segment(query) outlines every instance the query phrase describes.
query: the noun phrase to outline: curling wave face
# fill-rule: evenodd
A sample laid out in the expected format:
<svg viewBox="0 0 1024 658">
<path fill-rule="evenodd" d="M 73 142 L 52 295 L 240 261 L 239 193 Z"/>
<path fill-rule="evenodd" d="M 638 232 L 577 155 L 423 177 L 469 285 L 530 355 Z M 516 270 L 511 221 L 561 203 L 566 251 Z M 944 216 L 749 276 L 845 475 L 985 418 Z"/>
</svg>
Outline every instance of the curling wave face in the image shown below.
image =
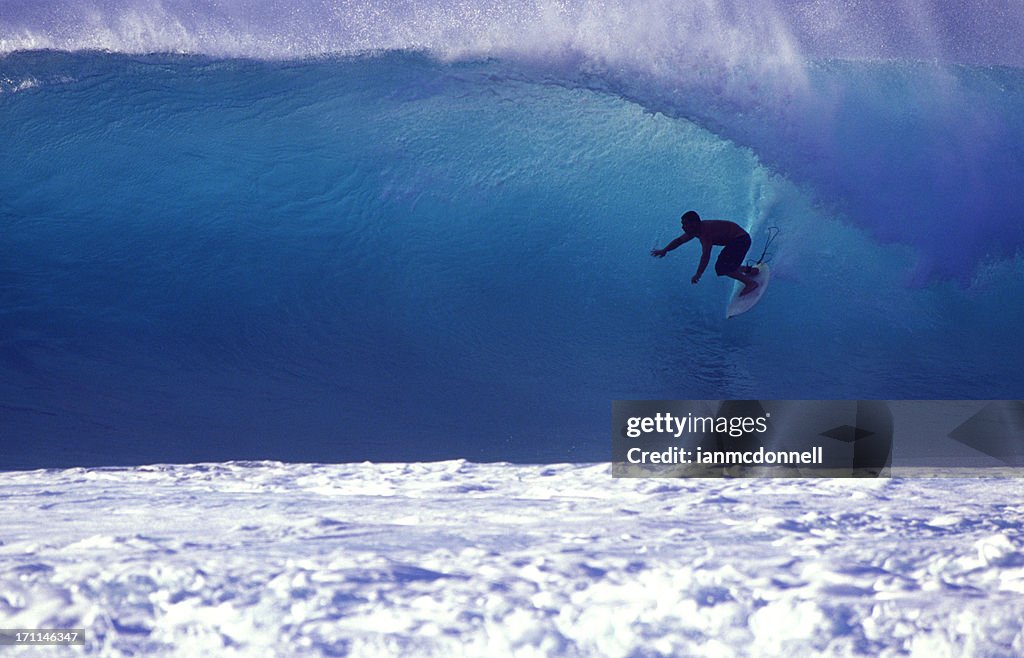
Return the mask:
<svg viewBox="0 0 1024 658">
<path fill-rule="evenodd" d="M 911 61 L 907 51 L 885 61 L 825 59 L 801 3 L 779 3 L 759 14 L 723 2 L 698 10 L 650 2 L 650 25 L 631 33 L 625 10 L 534 6 L 532 14 L 480 3 L 450 15 L 413 5 L 346 5 L 334 15 L 323 6 L 301 5 L 275 22 L 272 5 L 167 4 L 157 13 L 122 3 L 75 4 L 64 23 L 59 3 L 13 4 L 0 25 L 0 122 L 15 127 L 0 165 L 0 215 L 7 229 L 0 282 L 0 416 L 15 445 L 6 465 L 38 465 L 38 441 L 53 442 L 67 464 L 270 457 L 309 461 L 462 457 L 522 460 L 604 459 L 610 398 L 1016 398 L 1021 388 L 1019 327 L 1023 207 L 1014 183 L 1024 178 L 1024 79 L 1011 51 L 994 67 L 979 52 L 946 51 L 938 38 L 914 41 L 963 63 Z M 759 252 L 768 225 L 782 228 L 772 290 L 748 321 L 721 324 L 729 286 L 721 280 L 688 285 L 697 254 L 683 250 L 660 262 L 645 253 L 675 236 L 679 211 L 690 207 L 746 225 Z M 324 32 L 299 41 L 300 23 L 320 14 Z M 968 31 L 990 19 L 957 22 Z M 157 50 L 202 55 L 138 54 Z"/>
<path fill-rule="evenodd" d="M 1015 255 L 1022 243 L 1019 226 L 1024 204 L 1013 188 L 1024 175 L 1024 116 L 1019 71 L 1024 55 L 1017 36 L 1024 30 L 1024 9 L 1011 0 L 989 0 L 965 8 L 962 3 L 905 1 L 878 6 L 793 0 L 677 2 L 492 2 L 427 3 L 300 0 L 239 4 L 214 0 L 172 0 L 156 5 L 129 0 L 10 2 L 0 20 L 0 53 L 44 49 L 125 53 L 189 53 L 219 58 L 289 59 L 415 50 L 448 62 L 498 58 L 530 72 L 530 76 L 619 93 L 653 111 L 696 120 L 719 135 L 755 150 L 760 159 L 797 183 L 812 185 L 817 198 L 884 241 L 908 244 L 920 250 L 914 280 L 921 283 L 935 274 L 967 282 L 979 261 Z M 26 79 L 5 79 L 8 90 L 34 83 L 30 73 Z"/>
</svg>

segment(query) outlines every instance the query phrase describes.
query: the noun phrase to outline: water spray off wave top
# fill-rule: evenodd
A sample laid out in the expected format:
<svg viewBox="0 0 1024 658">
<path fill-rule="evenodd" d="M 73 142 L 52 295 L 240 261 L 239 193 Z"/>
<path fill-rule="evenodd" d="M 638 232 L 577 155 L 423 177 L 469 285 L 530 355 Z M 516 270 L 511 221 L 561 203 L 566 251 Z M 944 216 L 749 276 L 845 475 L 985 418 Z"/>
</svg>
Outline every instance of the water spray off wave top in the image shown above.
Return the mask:
<svg viewBox="0 0 1024 658">
<path fill-rule="evenodd" d="M 47 2 L 6 2 L 0 16 L 0 123 L 13 127 L 0 168 L 0 371 L 0 415 L 12 436 L 79 445 L 77 459 L 108 463 L 143 439 L 149 459 L 273 457 L 312 461 L 376 458 L 604 459 L 608 400 L 628 398 L 1016 398 L 1023 388 L 1021 326 L 1024 151 L 1024 11 L 1018 3 L 672 2 L 413 3 L 409 2 Z M 753 315 L 721 324 L 729 286 L 721 280 L 688 285 L 698 256 L 683 250 L 657 262 L 646 253 L 676 235 L 679 214 L 688 208 L 744 224 L 759 250 L 769 226 L 781 228 L 770 291 Z"/>
</svg>

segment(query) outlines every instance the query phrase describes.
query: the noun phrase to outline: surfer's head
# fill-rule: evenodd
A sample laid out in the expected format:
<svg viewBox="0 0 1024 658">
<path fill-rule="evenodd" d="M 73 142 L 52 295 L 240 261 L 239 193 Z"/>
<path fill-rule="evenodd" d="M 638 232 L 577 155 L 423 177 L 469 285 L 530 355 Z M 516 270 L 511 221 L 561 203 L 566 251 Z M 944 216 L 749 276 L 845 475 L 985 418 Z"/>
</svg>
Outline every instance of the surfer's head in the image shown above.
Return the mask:
<svg viewBox="0 0 1024 658">
<path fill-rule="evenodd" d="M 681 225 L 684 232 L 696 235 L 700 233 L 701 219 L 697 212 L 691 210 L 684 213 L 681 217 Z"/>
</svg>

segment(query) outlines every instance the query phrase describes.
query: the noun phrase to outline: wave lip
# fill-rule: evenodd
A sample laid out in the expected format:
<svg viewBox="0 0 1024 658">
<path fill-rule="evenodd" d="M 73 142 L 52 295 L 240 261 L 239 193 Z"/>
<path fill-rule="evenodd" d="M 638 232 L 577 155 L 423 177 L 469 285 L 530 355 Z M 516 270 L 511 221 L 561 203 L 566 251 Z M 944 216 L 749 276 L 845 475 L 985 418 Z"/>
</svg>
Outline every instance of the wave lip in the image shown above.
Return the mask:
<svg viewBox="0 0 1024 658">
<path fill-rule="evenodd" d="M 510 55 L 550 58 L 568 53 L 622 65 L 640 63 L 650 73 L 679 73 L 679 67 L 782 63 L 798 58 L 849 57 L 924 59 L 976 64 L 1024 65 L 1018 34 L 1024 32 L 1024 9 L 1015 0 L 987 0 L 966 5 L 937 1 L 908 1 L 860 6 L 839 0 L 761 0 L 753 3 L 728 0 L 683 3 L 661 0 L 594 2 L 589 0 L 512 3 L 489 0 L 426 3 L 406 0 L 295 0 L 285 3 L 262 0 L 236 4 L 219 0 L 166 0 L 158 4 L 139 0 L 15 0 L 6 2 L 0 22 L 0 53 L 37 49 L 110 51 L 134 54 L 164 52 L 275 59 L 389 50 L 425 50 L 443 57 Z"/>
<path fill-rule="evenodd" d="M 76 3 L 65 0 L 44 0 L 40 2 L 15 2 L 0 20 L 0 54 L 26 50 L 103 51 L 130 54 L 175 53 L 237 58 L 288 59 L 327 55 L 347 55 L 391 50 L 424 51 L 444 59 L 501 57 L 536 61 L 577 63 L 580 58 L 599 64 L 673 76 L 692 68 L 716 70 L 741 65 L 787 64 L 796 58 L 798 47 L 788 29 L 786 18 L 767 5 L 754 11 L 725 1 L 683 6 L 664 0 L 645 0 L 639 3 L 537 2 L 521 6 L 489 1 L 429 4 L 398 1 L 372 3 L 299 0 L 286 5 L 260 0 L 238 7 L 215 1 L 173 0 L 157 4 L 125 0 Z"/>
</svg>

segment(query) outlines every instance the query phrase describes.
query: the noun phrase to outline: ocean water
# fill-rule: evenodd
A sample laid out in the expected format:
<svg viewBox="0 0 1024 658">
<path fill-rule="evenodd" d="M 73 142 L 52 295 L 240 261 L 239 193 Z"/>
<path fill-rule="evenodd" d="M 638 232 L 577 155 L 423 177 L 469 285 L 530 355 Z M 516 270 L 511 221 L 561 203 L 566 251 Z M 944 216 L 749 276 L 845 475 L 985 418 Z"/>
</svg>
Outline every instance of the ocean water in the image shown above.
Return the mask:
<svg viewBox="0 0 1024 658">
<path fill-rule="evenodd" d="M 595 461 L 607 459 L 610 400 L 643 398 L 1016 399 L 1024 389 L 1024 304 L 1024 52 L 1019 41 L 1024 12 L 1015 2 L 903 2 L 881 8 L 836 2 L 441 3 L 167 1 L 163 2 L 5 2 L 0 15 L 0 421 L 0 468 L 266 459 L 293 461 Z M 758 256 L 774 226 L 772 288 L 750 314 L 723 320 L 733 283 L 707 274 L 698 287 L 689 283 L 700 256 L 692 243 L 658 261 L 648 252 L 679 235 L 678 215 L 690 208 L 746 226 Z"/>
</svg>

